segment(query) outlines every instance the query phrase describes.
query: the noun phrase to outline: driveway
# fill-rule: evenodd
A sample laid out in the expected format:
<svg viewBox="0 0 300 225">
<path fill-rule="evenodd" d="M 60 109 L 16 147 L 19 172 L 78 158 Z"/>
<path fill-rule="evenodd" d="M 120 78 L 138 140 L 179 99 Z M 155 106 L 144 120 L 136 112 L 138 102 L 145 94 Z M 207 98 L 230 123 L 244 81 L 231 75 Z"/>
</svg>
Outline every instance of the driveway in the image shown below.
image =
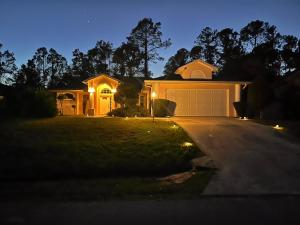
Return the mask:
<svg viewBox="0 0 300 225">
<path fill-rule="evenodd" d="M 200 148 L 214 160 L 219 169 L 203 193 L 207 195 L 245 195 L 278 194 L 287 195 L 300 194 L 300 144 L 296 142 L 292 142 L 284 137 L 271 127 L 259 124 L 249 121 L 243 121 L 235 119 L 221 118 L 191 118 L 176 117 L 172 119 L 185 129 Z"/>
</svg>

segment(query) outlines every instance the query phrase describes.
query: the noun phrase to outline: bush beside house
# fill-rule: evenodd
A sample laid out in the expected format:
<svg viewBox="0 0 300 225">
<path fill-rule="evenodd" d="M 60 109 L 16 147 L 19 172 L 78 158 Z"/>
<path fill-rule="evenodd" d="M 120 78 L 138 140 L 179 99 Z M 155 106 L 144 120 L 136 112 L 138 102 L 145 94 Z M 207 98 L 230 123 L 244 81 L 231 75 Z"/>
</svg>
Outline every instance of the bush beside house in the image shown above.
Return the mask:
<svg viewBox="0 0 300 225">
<path fill-rule="evenodd" d="M 9 115 L 25 117 L 33 117 L 31 118 L 37 117 L 41 118 L 42 117 L 54 117 L 57 113 L 56 104 L 56 100 L 54 94 L 44 90 L 22 89 L 15 88 L 10 90 L 6 97 L 7 98 L 6 105 Z"/>
<path fill-rule="evenodd" d="M 155 99 L 154 102 L 153 108 L 154 114 L 155 116 L 160 117 L 173 116 L 175 111 L 176 105 L 176 103 L 166 99 Z"/>
</svg>

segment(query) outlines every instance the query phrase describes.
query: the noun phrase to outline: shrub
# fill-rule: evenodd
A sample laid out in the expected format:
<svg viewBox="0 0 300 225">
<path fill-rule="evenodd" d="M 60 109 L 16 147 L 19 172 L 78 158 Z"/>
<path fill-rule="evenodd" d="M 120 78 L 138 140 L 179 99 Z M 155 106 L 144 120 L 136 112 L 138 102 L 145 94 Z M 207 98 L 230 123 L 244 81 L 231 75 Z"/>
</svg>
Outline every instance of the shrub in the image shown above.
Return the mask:
<svg viewBox="0 0 300 225">
<path fill-rule="evenodd" d="M 236 111 L 239 117 L 244 117 L 246 116 L 247 104 L 246 102 L 234 102 L 233 104 Z"/>
<path fill-rule="evenodd" d="M 154 115 L 160 117 L 173 116 L 176 107 L 176 103 L 166 99 L 156 99 L 155 98 L 153 107 Z"/>
<path fill-rule="evenodd" d="M 134 117 L 132 116 L 144 117 L 149 116 L 149 112 L 145 108 L 138 106 L 129 106 L 131 107 L 117 108 L 108 113 L 107 115 L 111 116 L 124 117 Z"/>
<path fill-rule="evenodd" d="M 24 117 L 51 117 L 55 116 L 57 112 L 56 105 L 56 100 L 53 94 L 48 92 L 44 90 L 22 89 L 14 89 L 8 96 L 7 102 L 7 106 L 10 113 L 12 115 Z"/>
</svg>

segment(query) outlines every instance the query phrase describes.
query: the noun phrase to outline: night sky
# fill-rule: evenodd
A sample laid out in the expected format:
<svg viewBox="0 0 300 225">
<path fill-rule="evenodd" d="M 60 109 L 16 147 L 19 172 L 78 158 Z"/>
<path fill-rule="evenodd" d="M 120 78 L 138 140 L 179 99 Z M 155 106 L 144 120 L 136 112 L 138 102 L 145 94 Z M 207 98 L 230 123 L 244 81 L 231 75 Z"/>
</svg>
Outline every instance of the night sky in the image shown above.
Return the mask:
<svg viewBox="0 0 300 225">
<path fill-rule="evenodd" d="M 105 1 L 87 0 L 83 1 L 75 0 L 34 0 L 22 0 L 18 1 L 12 0 L 0 0 L 0 43 L 4 44 L 4 48 L 13 51 L 17 59 L 17 65 L 24 63 L 32 56 L 37 48 L 41 47 L 54 48 L 71 62 L 72 52 L 75 48 L 85 51 L 93 47 L 98 39 L 112 42 L 114 47 L 118 47 L 120 43 L 125 41 L 131 30 L 143 17 L 150 17 L 156 22 L 161 21 L 164 38 L 171 38 L 172 45 L 169 49 L 160 51 L 165 60 L 149 67 L 156 76 L 162 74 L 163 67 L 167 59 L 171 56 L 180 48 L 190 49 L 199 33 L 206 25 L 218 30 L 229 27 L 239 30 L 249 22 L 257 19 L 264 20 L 277 27 L 281 34 L 291 34 L 300 38 L 300 0 L 285 0 L 278 1 L 274 0 L 244 1 L 218 1 L 214 0 L 200 1 L 173 1 L 153 0 L 119 1 L 115 0 Z"/>
</svg>

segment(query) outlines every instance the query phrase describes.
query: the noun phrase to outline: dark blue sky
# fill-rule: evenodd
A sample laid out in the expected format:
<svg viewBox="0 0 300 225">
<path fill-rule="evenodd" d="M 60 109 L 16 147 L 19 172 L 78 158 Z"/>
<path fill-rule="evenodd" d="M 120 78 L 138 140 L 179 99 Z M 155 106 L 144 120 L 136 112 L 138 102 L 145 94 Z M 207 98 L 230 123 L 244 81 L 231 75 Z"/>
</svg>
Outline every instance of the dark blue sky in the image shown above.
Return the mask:
<svg viewBox="0 0 300 225">
<path fill-rule="evenodd" d="M 165 61 L 150 66 L 155 75 L 161 75 L 166 60 L 180 48 L 190 49 L 199 33 L 206 25 L 216 29 L 222 29 L 228 27 L 238 30 L 252 20 L 258 19 L 263 20 L 277 26 L 280 33 L 296 35 L 300 39 L 300 0 L 290 0 L 228 1 L 207 0 L 203 1 L 186 1 L 140 0 L 123 1 L 119 0 L 102 1 L 98 0 L 48 0 L 0 0 L 0 42 L 4 44 L 4 48 L 13 51 L 17 59 L 17 64 L 25 63 L 34 53 L 38 47 L 54 48 L 71 62 L 72 52 L 75 48 L 85 51 L 93 47 L 98 39 L 112 42 L 116 48 L 121 42 L 125 41 L 132 28 L 136 25 L 139 20 L 145 17 L 151 17 L 155 22 L 161 21 L 164 38 L 171 38 L 173 44 L 169 49 L 160 51 Z"/>
</svg>

